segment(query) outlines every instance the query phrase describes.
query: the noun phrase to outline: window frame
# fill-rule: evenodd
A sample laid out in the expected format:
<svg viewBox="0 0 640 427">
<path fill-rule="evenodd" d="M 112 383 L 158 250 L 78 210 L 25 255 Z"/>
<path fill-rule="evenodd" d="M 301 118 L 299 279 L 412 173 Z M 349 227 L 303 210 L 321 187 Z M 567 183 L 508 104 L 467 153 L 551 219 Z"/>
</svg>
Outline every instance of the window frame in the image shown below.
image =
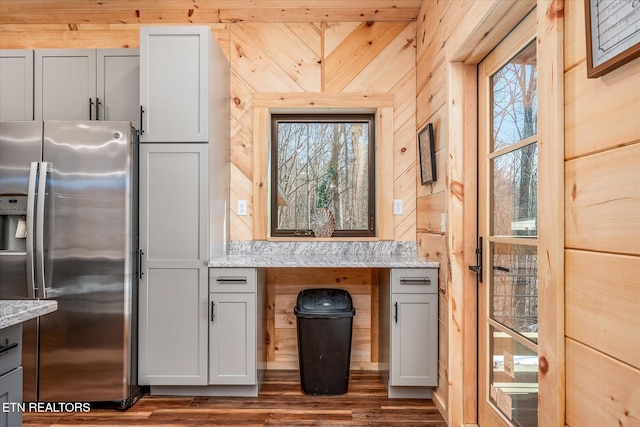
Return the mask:
<svg viewBox="0 0 640 427">
<path fill-rule="evenodd" d="M 376 222 L 376 180 L 377 176 L 376 169 L 376 113 L 364 113 L 342 112 L 338 113 L 326 112 L 310 112 L 288 113 L 271 113 L 270 118 L 270 143 L 269 151 L 271 160 L 269 165 L 270 181 L 270 191 L 269 198 L 270 210 L 269 229 L 271 237 L 301 238 L 314 236 L 311 229 L 278 229 L 278 222 L 278 178 L 278 137 L 277 133 L 278 123 L 284 122 L 297 123 L 303 122 L 316 123 L 323 122 L 334 123 L 367 122 L 369 126 L 368 139 L 368 210 L 368 229 L 346 230 L 336 228 L 330 238 L 353 237 L 376 237 L 377 233 Z"/>
</svg>

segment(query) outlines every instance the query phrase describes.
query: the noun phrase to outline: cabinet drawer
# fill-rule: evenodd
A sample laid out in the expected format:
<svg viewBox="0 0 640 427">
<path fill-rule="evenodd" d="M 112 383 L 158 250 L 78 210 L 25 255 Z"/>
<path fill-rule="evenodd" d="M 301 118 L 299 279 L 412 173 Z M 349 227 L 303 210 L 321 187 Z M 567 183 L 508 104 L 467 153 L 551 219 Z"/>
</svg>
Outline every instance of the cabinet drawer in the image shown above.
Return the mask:
<svg viewBox="0 0 640 427">
<path fill-rule="evenodd" d="M 210 292 L 233 292 L 237 293 L 256 292 L 256 270 L 252 268 L 209 268 L 209 288 Z"/>
<path fill-rule="evenodd" d="M 437 269 L 427 268 L 406 269 L 400 268 L 396 269 L 394 268 L 391 272 L 391 293 L 438 293 L 438 278 Z"/>
<path fill-rule="evenodd" d="M 22 341 L 22 324 L 19 324 L 0 330 L 0 375 L 4 374 L 20 366 L 21 365 Z"/>
</svg>

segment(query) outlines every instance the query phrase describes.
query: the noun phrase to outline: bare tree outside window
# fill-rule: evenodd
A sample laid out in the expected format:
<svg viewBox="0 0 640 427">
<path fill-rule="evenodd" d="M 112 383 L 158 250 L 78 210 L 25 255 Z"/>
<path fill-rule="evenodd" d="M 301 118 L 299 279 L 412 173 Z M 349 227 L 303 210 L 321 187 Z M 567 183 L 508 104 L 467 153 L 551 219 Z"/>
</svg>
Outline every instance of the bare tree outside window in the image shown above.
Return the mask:
<svg viewBox="0 0 640 427">
<path fill-rule="evenodd" d="M 300 114 L 296 115 L 272 115 L 271 186 L 271 236 L 310 236 L 310 218 L 316 208 L 328 207 L 334 215 L 336 226 L 333 236 L 374 236 L 374 170 L 374 115 L 324 115 Z"/>
<path fill-rule="evenodd" d="M 538 146 L 537 141 L 537 73 L 536 46 L 534 41 L 522 50 L 519 54 L 492 76 L 492 84 L 493 142 L 491 167 L 493 202 L 492 234 L 496 236 L 519 237 L 524 239 L 537 237 Z M 494 286 L 492 296 L 492 317 L 505 326 L 525 336 L 533 342 L 537 342 L 538 306 L 537 249 L 533 246 L 505 244 L 493 244 L 492 270 Z"/>
</svg>

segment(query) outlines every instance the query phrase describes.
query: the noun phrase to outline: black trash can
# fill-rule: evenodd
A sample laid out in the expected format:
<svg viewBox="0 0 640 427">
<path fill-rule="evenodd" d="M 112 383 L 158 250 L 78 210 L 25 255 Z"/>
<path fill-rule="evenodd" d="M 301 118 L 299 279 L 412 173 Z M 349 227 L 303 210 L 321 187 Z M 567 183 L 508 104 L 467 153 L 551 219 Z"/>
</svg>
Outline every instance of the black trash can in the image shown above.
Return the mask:
<svg viewBox="0 0 640 427">
<path fill-rule="evenodd" d="M 302 393 L 312 395 L 335 395 L 347 393 L 349 374 L 352 334 L 352 325 L 355 312 L 351 296 L 347 291 L 339 289 L 309 289 L 301 291 L 298 295 L 294 312 L 297 318 L 297 334 L 300 376 Z"/>
</svg>

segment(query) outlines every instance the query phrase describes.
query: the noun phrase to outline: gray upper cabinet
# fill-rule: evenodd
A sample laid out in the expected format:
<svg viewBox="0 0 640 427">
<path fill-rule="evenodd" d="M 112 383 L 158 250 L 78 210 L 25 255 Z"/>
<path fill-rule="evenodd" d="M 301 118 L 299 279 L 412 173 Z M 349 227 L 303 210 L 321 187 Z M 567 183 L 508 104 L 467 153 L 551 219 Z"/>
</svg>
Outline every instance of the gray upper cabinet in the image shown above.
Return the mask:
<svg viewBox="0 0 640 427">
<path fill-rule="evenodd" d="M 139 129 L 139 96 L 140 76 L 139 49 L 97 49 L 97 91 L 96 95 L 97 101 L 97 114 L 98 120 L 123 121 L 130 121 L 135 129 Z"/>
<path fill-rule="evenodd" d="M 144 385 L 206 385 L 208 381 L 208 261 L 209 187 L 208 170 L 209 144 L 141 144 L 140 149 L 140 249 L 141 275 L 139 279 L 139 384 Z"/>
<path fill-rule="evenodd" d="M 33 50 L 0 50 L 0 121 L 21 120 L 33 120 Z"/>
<path fill-rule="evenodd" d="M 45 49 L 35 51 L 34 118 L 38 120 L 122 120 L 131 121 L 134 127 L 139 128 L 138 98 L 139 88 L 139 49 Z"/>
<path fill-rule="evenodd" d="M 209 142 L 210 90 L 210 74 L 211 48 L 218 45 L 212 42 L 210 28 L 203 26 L 140 27 L 140 106 L 142 118 L 141 142 Z"/>
</svg>

